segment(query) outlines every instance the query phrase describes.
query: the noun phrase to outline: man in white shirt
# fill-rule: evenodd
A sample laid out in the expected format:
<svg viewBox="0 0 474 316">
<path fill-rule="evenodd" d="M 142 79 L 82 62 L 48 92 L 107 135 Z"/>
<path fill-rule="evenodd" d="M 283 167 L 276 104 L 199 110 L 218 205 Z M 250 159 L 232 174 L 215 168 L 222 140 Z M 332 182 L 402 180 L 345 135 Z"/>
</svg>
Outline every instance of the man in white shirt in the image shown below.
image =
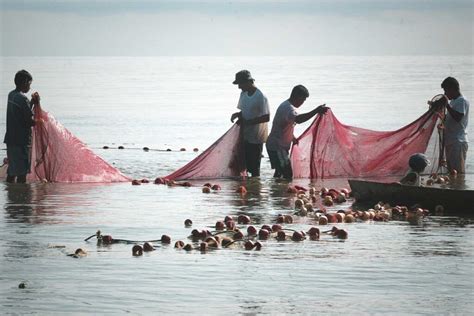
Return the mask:
<svg viewBox="0 0 474 316">
<path fill-rule="evenodd" d="M 454 77 L 448 77 L 442 82 L 441 86 L 444 90 L 445 95 L 450 101 L 449 105 L 446 108 L 448 112 L 446 116 L 444 134 L 446 160 L 448 169 L 451 173 L 454 169 L 459 173 L 465 173 L 465 164 L 468 148 L 467 130 L 469 114 L 469 101 L 461 94 L 459 82 Z"/>
<path fill-rule="evenodd" d="M 307 113 L 301 114 L 297 114 L 296 109 L 300 107 L 310 95 L 306 87 L 298 85 L 293 88 L 289 99 L 283 102 L 278 108 L 274 118 L 272 128 L 266 145 L 272 168 L 275 169 L 274 177 L 278 178 L 282 176 L 286 179 L 291 180 L 293 175 L 289 153 L 292 142 L 296 143 L 294 136 L 294 125 L 302 123 L 307 121 L 317 114 L 325 114 L 328 108 L 323 105 L 321 105 Z"/>
<path fill-rule="evenodd" d="M 267 98 L 263 94 L 254 84 L 254 80 L 248 70 L 243 70 L 236 73 L 234 82 L 242 91 L 239 99 L 237 108 L 242 111 L 233 113 L 231 117 L 232 122 L 237 119 L 243 130 L 244 145 L 245 159 L 247 171 L 254 177 L 260 176 L 260 165 L 263 146 L 268 136 L 269 107 Z"/>
</svg>

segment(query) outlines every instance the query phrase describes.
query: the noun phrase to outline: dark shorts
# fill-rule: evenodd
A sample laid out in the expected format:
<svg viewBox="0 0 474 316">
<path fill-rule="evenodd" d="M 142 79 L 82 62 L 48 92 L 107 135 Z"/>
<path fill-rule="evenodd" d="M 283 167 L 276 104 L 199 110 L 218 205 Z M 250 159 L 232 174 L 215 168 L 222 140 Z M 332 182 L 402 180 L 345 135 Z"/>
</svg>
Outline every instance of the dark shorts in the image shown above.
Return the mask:
<svg viewBox="0 0 474 316">
<path fill-rule="evenodd" d="M 8 163 L 7 176 L 21 176 L 30 173 L 31 158 L 30 157 L 30 147 L 27 145 L 7 145 L 7 151 Z"/>
<path fill-rule="evenodd" d="M 247 171 L 247 172 L 251 173 L 252 176 L 260 176 L 260 171 L 261 157 L 263 148 L 263 144 L 254 144 L 246 142 L 244 143 L 245 159 Z"/>
<path fill-rule="evenodd" d="M 288 150 L 279 149 L 281 150 L 267 150 L 269 156 L 272 169 L 275 169 L 275 177 L 279 177 L 282 176 L 287 179 L 291 179 L 293 176 L 291 163 Z"/>
</svg>

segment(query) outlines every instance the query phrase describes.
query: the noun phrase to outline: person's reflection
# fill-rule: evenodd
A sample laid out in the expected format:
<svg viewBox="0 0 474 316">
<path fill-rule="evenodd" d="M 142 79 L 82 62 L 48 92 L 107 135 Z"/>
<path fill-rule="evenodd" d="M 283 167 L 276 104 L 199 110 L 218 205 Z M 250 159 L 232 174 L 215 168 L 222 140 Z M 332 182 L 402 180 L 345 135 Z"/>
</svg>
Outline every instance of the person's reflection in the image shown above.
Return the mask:
<svg viewBox="0 0 474 316">
<path fill-rule="evenodd" d="M 269 192 L 271 203 L 273 208 L 278 209 L 292 209 L 293 205 L 293 197 L 288 191 L 289 182 L 285 180 L 275 179 L 271 179 Z"/>
<path fill-rule="evenodd" d="M 31 184 L 27 183 L 25 184 L 5 184 L 5 190 L 7 193 L 7 201 L 4 207 L 7 215 L 9 219 L 15 222 L 33 223 L 37 223 L 42 218 L 35 216 L 37 212 L 42 212 L 38 203 L 45 198 L 46 193 L 44 184 Z"/>
</svg>

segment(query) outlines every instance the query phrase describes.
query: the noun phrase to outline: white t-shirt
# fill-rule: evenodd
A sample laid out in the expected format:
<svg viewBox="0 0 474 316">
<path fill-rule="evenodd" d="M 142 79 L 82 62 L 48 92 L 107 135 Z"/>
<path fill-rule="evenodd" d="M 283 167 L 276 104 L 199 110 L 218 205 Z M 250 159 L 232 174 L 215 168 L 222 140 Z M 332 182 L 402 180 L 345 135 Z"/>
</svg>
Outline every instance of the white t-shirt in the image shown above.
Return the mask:
<svg viewBox="0 0 474 316">
<path fill-rule="evenodd" d="M 296 109 L 287 99 L 279 106 L 275 115 L 270 135 L 269 135 L 266 146 L 268 150 L 276 150 L 280 149 L 289 150 L 294 136 L 293 134 L 294 132 L 295 119 L 297 115 Z"/>
<path fill-rule="evenodd" d="M 451 99 L 450 104 L 451 108 L 458 112 L 464 114 L 460 122 L 455 121 L 453 117 L 448 112 L 446 116 L 445 129 L 445 144 L 447 145 L 458 142 L 463 143 L 468 143 L 467 133 L 467 129 L 469 114 L 469 103 L 462 95 L 452 100 Z"/>
<path fill-rule="evenodd" d="M 237 108 L 241 110 L 243 119 L 247 120 L 254 119 L 261 116 L 270 114 L 268 100 L 258 88 L 250 97 L 247 92 L 242 92 L 239 99 Z M 250 143 L 256 144 L 260 144 L 265 143 L 268 136 L 268 122 L 244 126 L 243 130 L 244 140 Z"/>
</svg>

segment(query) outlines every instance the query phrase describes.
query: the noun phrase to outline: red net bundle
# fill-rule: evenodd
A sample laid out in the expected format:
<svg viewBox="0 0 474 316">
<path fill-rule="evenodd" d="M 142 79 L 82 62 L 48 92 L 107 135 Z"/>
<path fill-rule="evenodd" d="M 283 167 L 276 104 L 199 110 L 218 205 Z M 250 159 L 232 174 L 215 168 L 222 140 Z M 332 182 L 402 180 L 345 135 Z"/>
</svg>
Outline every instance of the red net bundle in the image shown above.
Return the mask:
<svg viewBox="0 0 474 316">
<path fill-rule="evenodd" d="M 171 180 L 196 179 L 204 179 L 223 178 L 245 176 L 246 174 L 243 156 L 243 148 L 240 125 L 234 124 L 229 130 L 207 149 L 186 165 L 164 178 Z"/>
<path fill-rule="evenodd" d="M 28 176 L 28 181 L 69 182 L 119 182 L 130 181 L 130 179 L 124 175 L 118 170 L 96 155 L 83 143 L 63 126 L 50 114 L 44 111 L 37 105 L 34 111 L 36 120 L 42 119 L 33 128 L 32 138 L 31 163 L 31 172 Z M 2 172 L 6 173 L 6 167 L 5 165 Z"/>
<path fill-rule="evenodd" d="M 345 125 L 338 121 L 330 109 L 325 115 L 318 115 L 310 126 L 298 139 L 299 143 L 292 147 L 291 158 L 294 178 L 311 178 L 316 179 L 340 177 L 380 177 L 404 174 L 408 169 L 408 158 L 415 153 L 426 153 L 432 162 L 432 166 L 436 165 L 438 154 L 436 133 L 433 133 L 438 116 L 432 111 L 428 111 L 415 121 L 404 127 L 395 131 L 376 131 Z"/>
</svg>

